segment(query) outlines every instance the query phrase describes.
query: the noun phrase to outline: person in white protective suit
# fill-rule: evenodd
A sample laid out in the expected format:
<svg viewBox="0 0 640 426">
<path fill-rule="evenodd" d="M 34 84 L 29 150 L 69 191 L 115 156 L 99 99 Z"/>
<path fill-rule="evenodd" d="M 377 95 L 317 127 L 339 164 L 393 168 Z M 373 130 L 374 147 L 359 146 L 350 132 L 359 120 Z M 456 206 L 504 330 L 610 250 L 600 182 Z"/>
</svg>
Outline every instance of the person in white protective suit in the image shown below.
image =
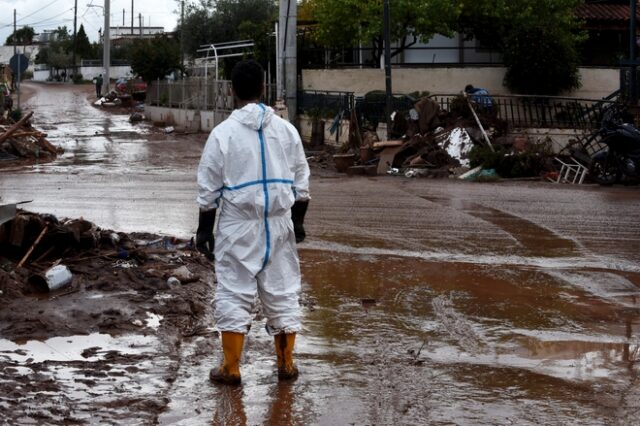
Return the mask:
<svg viewBox="0 0 640 426">
<path fill-rule="evenodd" d="M 245 334 L 249 331 L 255 295 L 259 297 L 265 314 L 267 332 L 274 336 L 279 380 L 295 379 L 298 374 L 292 355 L 296 333 L 301 330 L 299 296 L 301 278 L 296 243 L 305 239 L 304 220 L 309 200 L 309 168 L 298 132 L 291 124 L 275 115 L 273 110 L 259 102 L 264 86 L 262 67 L 255 60 L 238 63 L 232 73 L 232 88 L 238 104 L 231 116 L 212 130 L 204 149 L 197 174 L 200 215 L 196 241 L 197 248 L 215 262 L 217 284 L 214 306 L 214 318 L 221 337 L 224 358 L 220 367 L 211 370 L 210 379 L 217 383 L 238 384 L 241 380 L 239 365 Z M 218 228 L 213 238 L 214 220 L 219 209 Z"/>
</svg>

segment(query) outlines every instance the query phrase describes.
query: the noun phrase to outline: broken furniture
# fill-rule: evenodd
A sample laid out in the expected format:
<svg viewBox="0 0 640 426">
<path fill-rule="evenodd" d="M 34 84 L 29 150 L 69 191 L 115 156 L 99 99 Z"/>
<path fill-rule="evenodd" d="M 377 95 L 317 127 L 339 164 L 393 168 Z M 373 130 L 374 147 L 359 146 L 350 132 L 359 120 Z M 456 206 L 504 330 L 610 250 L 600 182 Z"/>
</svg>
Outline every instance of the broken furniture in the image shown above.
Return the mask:
<svg viewBox="0 0 640 426">
<path fill-rule="evenodd" d="M 562 159 L 558 157 L 555 157 L 555 161 L 559 163 L 561 166 L 556 183 L 582 184 L 588 172 L 588 168 L 581 164 L 574 157 L 568 157 L 568 159 Z"/>
<path fill-rule="evenodd" d="M 405 142 L 398 140 L 391 141 L 383 141 L 374 143 L 373 147 L 375 151 L 381 149 L 379 156 L 380 158 L 377 169 L 377 174 L 386 174 L 387 170 L 392 167 L 393 161 L 397 153 L 400 152 Z"/>
</svg>

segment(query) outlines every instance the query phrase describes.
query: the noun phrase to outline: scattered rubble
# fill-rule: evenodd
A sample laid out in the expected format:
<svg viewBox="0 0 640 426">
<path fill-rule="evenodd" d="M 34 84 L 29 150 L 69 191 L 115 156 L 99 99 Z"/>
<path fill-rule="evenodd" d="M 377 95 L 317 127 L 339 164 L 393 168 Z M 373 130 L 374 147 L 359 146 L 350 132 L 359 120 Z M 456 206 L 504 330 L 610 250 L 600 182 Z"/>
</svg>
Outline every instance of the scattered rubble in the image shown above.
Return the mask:
<svg viewBox="0 0 640 426">
<path fill-rule="evenodd" d="M 545 143 L 533 143 L 525 136 L 506 136 L 507 124 L 490 111 L 483 110 L 477 111 L 469 100 L 461 96 L 453 100 L 449 111 L 443 111 L 437 102 L 426 96 L 415 102 L 414 108 L 406 113 L 397 111 L 392 114 L 391 140 L 379 141 L 375 129 L 361 126 L 354 112 L 351 117 L 348 142 L 343 145 L 333 157 L 334 166 L 338 172 L 353 175 L 385 174 L 409 177 L 458 178 L 469 180 L 495 180 L 500 178 L 529 177 L 539 178 L 547 172 L 556 170 L 552 160 L 553 154 Z M 467 174 L 471 169 L 480 166 L 476 173 Z"/>
<path fill-rule="evenodd" d="M 56 290 L 62 287 L 77 285 L 77 276 L 83 276 L 85 285 L 94 285 L 116 275 L 132 283 L 144 281 L 145 285 L 156 285 L 162 289 L 169 278 L 174 277 L 183 285 L 204 279 L 203 271 L 212 268 L 194 249 L 191 241 L 145 234 L 128 234 L 100 229 L 96 225 L 81 218 L 58 220 L 55 216 L 37 214 L 18 209 L 13 217 L 0 225 L 0 287 L 3 297 L 17 297 Z"/>
<path fill-rule="evenodd" d="M 16 122 L 8 118 L 4 120 L 0 119 L 0 163 L 27 160 L 50 161 L 54 159 L 64 151 L 60 148 L 57 148 L 46 139 L 47 134 L 37 130 L 31 124 L 30 120 L 33 115 L 33 110 Z"/>
<path fill-rule="evenodd" d="M 18 425 L 24 421 L 40 424 L 84 423 L 87 418 L 82 415 L 84 402 L 100 400 L 101 409 L 88 408 L 92 413 L 99 412 L 99 423 L 108 423 L 112 419 L 149 419 L 164 406 L 154 391 L 141 390 L 139 383 L 144 380 L 152 386 L 175 379 L 175 370 L 166 370 L 173 360 L 180 360 L 180 346 L 199 338 L 198 348 L 206 354 L 215 353 L 215 333 L 210 316 L 212 294 L 213 264 L 193 249 L 190 241 L 147 234 L 127 234 L 99 228 L 94 224 L 82 219 L 62 219 L 18 210 L 13 218 L 0 227 L 0 333 L 0 368 L 3 372 L 0 390 L 6 397 L 0 409 L 0 417 Z M 16 266 L 32 246 L 33 250 L 22 267 Z M 188 278 L 182 282 L 175 278 L 167 283 L 175 274 Z M 34 242 L 43 229 L 45 233 L 39 243 Z M 70 393 L 74 395 L 71 400 L 64 396 Z M 60 411 L 60 397 L 65 401 Z"/>
</svg>

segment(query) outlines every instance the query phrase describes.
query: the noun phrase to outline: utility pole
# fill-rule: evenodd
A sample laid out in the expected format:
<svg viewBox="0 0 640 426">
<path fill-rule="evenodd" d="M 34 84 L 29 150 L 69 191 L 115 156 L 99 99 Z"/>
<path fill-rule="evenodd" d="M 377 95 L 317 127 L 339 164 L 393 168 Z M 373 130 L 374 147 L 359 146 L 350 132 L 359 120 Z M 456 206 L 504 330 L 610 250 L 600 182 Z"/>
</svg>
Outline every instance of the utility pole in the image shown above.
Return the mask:
<svg viewBox="0 0 640 426">
<path fill-rule="evenodd" d="M 74 19 L 73 42 L 73 49 L 72 60 L 73 74 L 73 78 L 75 78 L 77 68 L 76 67 L 76 62 L 77 40 L 77 0 L 75 0 L 74 3 Z"/>
<path fill-rule="evenodd" d="M 134 33 L 134 0 L 132 0 L 131 3 L 131 35 L 135 34 Z"/>
<path fill-rule="evenodd" d="M 108 95 L 109 91 L 110 79 L 110 0 L 104 0 L 104 20 L 103 43 L 103 66 L 105 71 L 104 82 L 105 91 Z"/>
<path fill-rule="evenodd" d="M 14 9 L 14 33 L 13 33 L 14 55 L 17 53 L 17 38 L 16 33 L 17 29 L 16 22 L 16 9 Z"/>
<path fill-rule="evenodd" d="M 125 8 L 123 8 L 122 13 L 123 13 L 122 16 L 122 25 L 124 28 L 125 24 Z"/>
<path fill-rule="evenodd" d="M 139 29 L 140 37 L 142 40 L 143 36 L 143 31 L 142 16 L 140 12 L 139 14 Z"/>
<path fill-rule="evenodd" d="M 20 56 L 18 56 L 17 63 L 17 81 L 15 76 L 12 77 L 12 86 L 16 89 L 17 93 L 17 109 L 20 109 L 20 91 L 21 69 Z M 16 13 L 16 9 L 14 9 L 14 30 L 13 37 L 14 53 L 14 57 L 17 53 L 17 26 Z"/>
<path fill-rule="evenodd" d="M 281 22 L 283 22 L 282 14 L 280 13 L 279 17 L 279 21 L 275 23 L 275 39 L 276 61 L 276 100 L 283 100 L 284 91 L 283 86 L 283 63 L 282 59 L 283 45 L 281 35 Z"/>
<path fill-rule="evenodd" d="M 384 39 L 385 51 L 384 50 L 385 65 L 386 101 L 386 112 L 387 134 L 387 140 L 389 140 L 392 126 L 391 122 L 392 104 L 392 89 L 391 66 L 390 41 L 390 19 L 389 0 L 384 0 Z"/>
<path fill-rule="evenodd" d="M 297 0 L 280 0 L 279 19 L 280 24 L 278 34 L 279 41 L 278 45 L 282 52 L 283 70 L 284 78 L 280 78 L 284 83 L 284 88 L 286 104 L 289 111 L 290 120 L 295 119 L 297 112 Z"/>
<path fill-rule="evenodd" d="M 181 28 L 180 35 L 180 46 L 181 52 L 180 56 L 181 60 L 181 67 L 184 67 L 184 53 L 185 47 L 184 49 L 185 41 L 185 36 L 184 15 L 184 0 L 182 0 L 181 3 L 181 20 L 180 24 Z M 182 74 L 182 70 L 181 68 L 181 72 Z"/>
<path fill-rule="evenodd" d="M 633 106 L 636 106 L 638 100 L 637 73 L 637 40 L 636 36 L 637 28 L 637 0 L 630 0 L 630 61 L 631 65 L 630 86 L 630 99 Z"/>
</svg>

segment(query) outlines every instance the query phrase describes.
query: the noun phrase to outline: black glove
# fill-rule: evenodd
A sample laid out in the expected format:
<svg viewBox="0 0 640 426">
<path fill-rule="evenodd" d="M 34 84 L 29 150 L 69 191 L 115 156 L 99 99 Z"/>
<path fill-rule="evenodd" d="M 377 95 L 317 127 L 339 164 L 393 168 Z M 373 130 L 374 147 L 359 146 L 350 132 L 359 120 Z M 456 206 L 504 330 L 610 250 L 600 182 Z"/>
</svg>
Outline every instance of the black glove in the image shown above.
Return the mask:
<svg viewBox="0 0 640 426">
<path fill-rule="evenodd" d="M 213 231 L 216 213 L 216 209 L 205 211 L 200 211 L 199 218 L 199 223 L 196 235 L 196 249 L 203 254 L 210 260 L 214 260 L 214 238 Z"/>
<path fill-rule="evenodd" d="M 291 215 L 294 227 L 294 231 L 296 239 L 296 243 L 299 243 L 305 240 L 306 234 L 304 228 L 304 218 L 310 201 L 296 201 L 291 209 Z"/>
</svg>

